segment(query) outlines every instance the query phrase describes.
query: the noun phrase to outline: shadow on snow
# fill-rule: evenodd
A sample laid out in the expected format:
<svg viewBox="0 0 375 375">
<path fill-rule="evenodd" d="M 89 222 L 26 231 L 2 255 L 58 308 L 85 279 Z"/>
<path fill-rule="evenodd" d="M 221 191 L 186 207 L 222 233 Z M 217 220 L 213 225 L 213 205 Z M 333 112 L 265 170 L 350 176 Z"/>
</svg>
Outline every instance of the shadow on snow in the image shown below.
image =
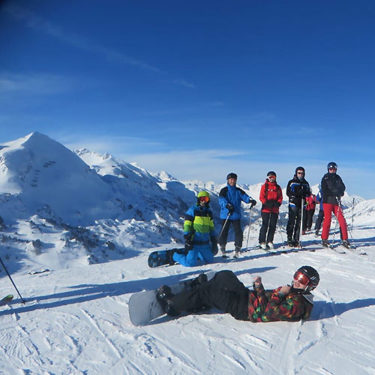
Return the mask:
<svg viewBox="0 0 375 375">
<path fill-rule="evenodd" d="M 314 302 L 314 307 L 311 316 L 309 320 L 314 321 L 329 318 L 340 315 L 350 310 L 356 309 L 363 308 L 375 305 L 375 298 L 369 298 L 365 299 L 358 299 L 348 303 L 338 303 L 322 301 L 318 301 Z"/>
<path fill-rule="evenodd" d="M 209 272 L 209 270 L 202 271 L 196 270 L 180 275 L 174 275 L 163 277 L 138 280 L 125 281 L 121 282 L 105 284 L 84 284 L 68 287 L 71 290 L 48 295 L 36 296 L 32 298 L 25 298 L 27 302 L 23 305 L 13 307 L 16 303 L 20 303 L 20 299 L 17 299 L 12 302 L 11 308 L 0 312 L 0 316 L 16 313 L 17 314 L 29 312 L 42 309 L 46 309 L 86 302 L 104 298 L 118 296 L 135 293 L 144 290 L 150 290 L 155 289 L 164 284 L 171 285 L 183 280 L 193 277 L 202 272 Z M 263 267 L 261 268 L 247 269 L 243 271 L 237 272 L 237 274 L 252 273 L 260 273 L 265 272 L 276 267 Z M 29 304 L 34 302 L 34 304 Z"/>
</svg>

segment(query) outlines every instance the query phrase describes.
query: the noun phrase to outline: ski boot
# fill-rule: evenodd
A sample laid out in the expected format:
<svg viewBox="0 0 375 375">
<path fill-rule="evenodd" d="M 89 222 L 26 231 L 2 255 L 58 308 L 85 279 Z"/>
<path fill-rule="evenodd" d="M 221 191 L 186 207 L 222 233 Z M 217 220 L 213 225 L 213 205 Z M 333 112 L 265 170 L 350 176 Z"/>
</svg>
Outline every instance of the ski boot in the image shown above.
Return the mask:
<svg viewBox="0 0 375 375">
<path fill-rule="evenodd" d="M 235 249 L 234 259 L 235 258 L 239 258 L 241 250 L 241 247 L 236 246 Z"/>
<path fill-rule="evenodd" d="M 295 240 L 294 242 L 293 240 L 294 248 L 302 248 L 301 242 L 297 240 Z"/>
<path fill-rule="evenodd" d="M 269 250 L 273 250 L 274 248 L 274 244 L 272 242 L 268 242 L 267 245 L 267 249 Z"/>
<path fill-rule="evenodd" d="M 167 261 L 169 265 L 173 265 L 176 264 L 176 263 L 173 258 L 174 252 L 175 251 L 168 251 L 167 254 Z"/>
<path fill-rule="evenodd" d="M 221 253 L 223 258 L 227 258 L 228 256 L 226 254 L 226 246 L 224 245 L 220 245 L 220 247 Z"/>
<path fill-rule="evenodd" d="M 264 250 L 267 250 L 267 246 L 265 242 L 263 242 L 259 244 L 259 247 Z"/>
<path fill-rule="evenodd" d="M 329 244 L 328 240 L 322 240 L 322 246 L 328 248 L 329 246 Z"/>
<path fill-rule="evenodd" d="M 342 242 L 342 246 L 343 246 L 348 249 L 351 249 L 351 246 L 348 240 L 343 240 Z"/>
</svg>

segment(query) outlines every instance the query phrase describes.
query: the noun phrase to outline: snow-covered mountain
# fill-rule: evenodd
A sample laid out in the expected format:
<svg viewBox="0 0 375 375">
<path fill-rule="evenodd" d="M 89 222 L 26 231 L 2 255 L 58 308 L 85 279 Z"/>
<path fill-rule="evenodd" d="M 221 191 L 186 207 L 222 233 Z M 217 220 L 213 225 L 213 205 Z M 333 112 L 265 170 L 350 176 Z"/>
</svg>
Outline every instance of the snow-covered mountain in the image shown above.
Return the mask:
<svg viewBox="0 0 375 375">
<path fill-rule="evenodd" d="M 375 307 L 374 289 L 375 235 L 375 201 L 345 195 L 343 202 L 350 231 L 350 240 L 358 248 L 343 254 L 320 246 L 320 240 L 311 234 L 303 236 L 304 249 L 299 250 L 284 248 L 287 204 L 282 205 L 275 243 L 283 252 L 245 251 L 238 260 L 215 257 L 213 264 L 186 269 L 180 265 L 151 269 L 147 268 L 147 257 L 152 248 L 179 246 L 182 242 L 182 214 L 195 200 L 195 193 L 204 188 L 212 193 L 212 209 L 218 214 L 217 195 L 223 185 L 193 181 L 182 182 L 165 172 L 154 175 L 134 165 L 82 149 L 73 152 L 41 133 L 33 133 L 23 138 L 0 146 L 0 255 L 26 302 L 23 306 L 6 274 L 0 271 L 2 294 L 13 293 L 16 297 L 12 306 L 0 308 L 1 347 L 0 352 L 0 374 L 73 374 L 254 374 L 258 375 L 291 374 L 308 375 L 375 374 L 375 357 L 373 350 Z M 131 294 L 146 289 L 154 289 L 163 284 L 171 284 L 204 271 L 230 269 L 250 288 L 255 275 L 262 275 L 266 289 L 289 283 L 295 269 L 305 264 L 313 265 L 319 272 L 322 280 L 315 292 L 315 304 L 310 321 L 294 323 L 278 322 L 265 324 L 236 321 L 231 316 L 213 311 L 206 314 L 186 316 L 175 320 L 161 320 L 145 327 L 132 327 L 128 315 L 128 304 Z M 244 204 L 244 247 L 253 248 L 258 243 L 259 223 L 259 204 L 250 212 Z M 255 199 L 259 196 L 260 184 L 242 187 Z M 331 238 L 338 241 L 338 230 L 332 225 Z M 231 241 L 227 249 L 235 248 Z"/>
<path fill-rule="evenodd" d="M 4 243 L 10 244 L 25 251 L 35 251 L 39 253 L 56 252 L 56 261 L 58 265 L 59 254 L 69 251 L 72 261 L 85 255 L 91 263 L 126 257 L 137 249 L 182 243 L 182 216 L 188 206 L 195 203 L 195 196 L 198 191 L 204 189 L 211 193 L 211 204 L 217 224 L 219 215 L 218 194 L 224 184 L 216 185 L 212 182 L 188 181 L 181 182 L 164 171 L 154 175 L 139 167 L 119 160 L 109 154 L 101 155 L 86 149 L 72 151 L 45 135 L 35 132 L 24 137 L 0 146 L 0 224 L 9 232 L 3 235 Z M 251 212 L 244 204 L 244 225 L 251 231 L 258 231 L 260 223 L 259 203 Z M 263 182 L 253 185 L 241 186 L 249 195 L 257 199 Z M 285 200 L 280 212 L 280 225 L 284 225 L 287 217 L 287 205 Z M 345 207 L 353 207 L 352 197 L 346 195 L 343 200 Z M 361 198 L 356 197 L 355 205 L 359 202 L 367 207 Z M 356 210 L 355 218 L 363 212 Z M 51 232 L 55 233 L 55 239 L 50 238 Z M 319 185 L 314 185 L 313 190 L 317 191 Z M 371 208 L 366 208 L 365 212 L 371 212 Z"/>
</svg>

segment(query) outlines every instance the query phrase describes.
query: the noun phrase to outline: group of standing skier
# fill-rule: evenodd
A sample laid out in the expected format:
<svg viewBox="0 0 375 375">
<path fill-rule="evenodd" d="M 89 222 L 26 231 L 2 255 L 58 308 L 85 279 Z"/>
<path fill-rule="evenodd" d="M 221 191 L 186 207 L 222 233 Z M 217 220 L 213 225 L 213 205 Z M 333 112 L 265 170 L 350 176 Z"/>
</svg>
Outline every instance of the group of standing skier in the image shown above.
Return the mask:
<svg viewBox="0 0 375 375">
<path fill-rule="evenodd" d="M 292 285 L 285 285 L 269 291 L 265 290 L 260 276 L 255 277 L 252 290 L 245 287 L 232 271 L 220 271 L 209 281 L 204 273 L 192 282 L 191 287 L 173 295 L 171 288 L 166 285 L 161 286 L 157 291 L 156 296 L 165 313 L 171 316 L 179 316 L 182 312 L 193 313 L 215 308 L 230 314 L 236 319 L 254 322 L 285 321 L 296 321 L 309 318 L 313 305 L 313 297 L 310 292 L 319 284 L 320 278 L 319 274 L 312 266 L 302 266 L 294 273 Z M 187 211 L 184 225 L 185 249 L 184 253 L 174 253 L 172 261 L 188 266 L 195 266 L 199 258 L 208 263 L 218 251 L 218 243 L 223 254 L 225 254 L 229 225 L 233 227 L 235 238 L 235 256 L 238 256 L 242 246 L 243 236 L 241 225 L 241 201 L 250 204 L 250 210 L 257 202 L 237 186 L 237 175 L 231 172 L 227 177 L 227 185 L 219 192 L 220 216 L 222 225 L 218 240 L 216 238 L 211 209 L 209 208 L 210 198 L 208 192 L 202 191 L 197 195 L 197 203 Z M 288 246 L 300 246 L 300 231 L 310 230 L 312 225 L 312 214 L 307 215 L 306 212 L 315 210 L 316 200 L 305 177 L 305 168 L 298 166 L 293 177 L 287 184 L 286 193 L 289 199 L 287 231 Z M 322 236 L 322 245 L 327 247 L 332 213 L 334 213 L 340 225 L 341 235 L 344 246 L 349 247 L 347 228 L 339 199 L 344 195 L 345 186 L 337 173 L 337 164 L 332 162 L 327 165 L 327 172 L 322 179 L 318 198 L 322 205 L 320 219 L 324 218 Z M 273 249 L 273 240 L 279 213 L 279 208 L 283 200 L 282 190 L 276 181 L 276 173 L 270 170 L 260 192 L 262 224 L 259 235 L 259 243 L 262 249 Z"/>
<path fill-rule="evenodd" d="M 185 251 L 174 253 L 171 262 L 177 262 L 185 266 L 196 266 L 199 260 L 209 264 L 217 253 L 219 244 L 222 255 L 225 257 L 226 247 L 229 229 L 232 225 L 235 238 L 235 257 L 239 256 L 243 242 L 243 233 L 241 225 L 241 202 L 249 204 L 251 209 L 257 202 L 237 186 L 237 175 L 230 172 L 227 176 L 227 185 L 220 190 L 219 197 L 221 228 L 218 239 L 215 232 L 212 212 L 209 207 L 210 201 L 209 193 L 205 191 L 199 192 L 196 204 L 188 209 L 185 215 L 184 229 Z M 294 177 L 287 183 L 286 194 L 289 198 L 288 211 L 288 220 L 286 229 L 288 246 L 293 247 L 300 247 L 300 235 L 311 229 L 316 202 L 316 197 L 312 194 L 310 186 L 305 177 L 305 169 L 300 166 L 295 169 Z M 337 173 L 337 163 L 329 162 L 327 168 L 327 172 L 322 179 L 318 196 L 322 207 L 318 218 L 320 222 L 316 224 L 315 233 L 319 232 L 321 221 L 324 216 L 322 235 L 322 245 L 327 247 L 332 215 L 332 211 L 339 222 L 343 247 L 349 247 L 347 228 L 340 201 L 345 191 L 345 186 L 341 178 Z M 265 182 L 261 187 L 259 199 L 262 204 L 261 211 L 262 223 L 259 234 L 259 247 L 266 250 L 274 248 L 273 241 L 279 214 L 279 209 L 283 200 L 283 193 L 276 180 L 277 174 L 273 171 L 269 171 Z"/>
</svg>

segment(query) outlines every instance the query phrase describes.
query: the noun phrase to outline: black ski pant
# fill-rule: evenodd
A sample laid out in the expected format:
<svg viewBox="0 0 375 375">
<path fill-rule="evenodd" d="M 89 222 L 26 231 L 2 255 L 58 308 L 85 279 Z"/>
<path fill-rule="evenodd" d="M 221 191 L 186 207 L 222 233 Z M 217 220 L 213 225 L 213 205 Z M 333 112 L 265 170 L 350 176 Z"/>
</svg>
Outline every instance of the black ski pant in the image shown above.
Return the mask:
<svg viewBox="0 0 375 375">
<path fill-rule="evenodd" d="M 225 247 L 227 243 L 228 234 L 230 225 L 232 225 L 234 230 L 235 238 L 235 247 L 238 248 L 242 248 L 243 238 L 243 232 L 241 226 L 240 220 L 236 220 L 222 220 L 222 233 L 219 239 L 219 243 L 220 247 Z"/>
<path fill-rule="evenodd" d="M 260 229 L 259 238 L 259 243 L 269 242 L 273 242 L 277 222 L 278 218 L 278 213 L 261 212 L 262 221 L 262 225 Z"/>
<path fill-rule="evenodd" d="M 322 209 L 320 209 L 318 215 L 315 225 L 315 232 L 318 233 L 321 227 L 324 217 L 324 210 Z"/>
<path fill-rule="evenodd" d="M 223 312 L 231 314 L 235 319 L 242 320 L 248 320 L 248 313 L 249 291 L 239 280 L 232 271 L 225 270 L 216 273 L 213 279 L 196 286 L 191 290 L 183 291 L 170 298 L 173 307 L 178 313 L 187 312 L 192 313 L 206 310 L 211 308 L 215 308 Z"/>
<path fill-rule="evenodd" d="M 299 241 L 300 237 L 301 214 L 301 208 L 298 207 L 294 205 L 293 206 L 289 205 L 288 221 L 287 226 L 287 235 L 288 241 Z"/>
<path fill-rule="evenodd" d="M 316 211 L 312 210 L 305 210 L 304 212 L 304 216 L 303 230 L 310 230 L 312 226 L 314 213 Z"/>
</svg>

